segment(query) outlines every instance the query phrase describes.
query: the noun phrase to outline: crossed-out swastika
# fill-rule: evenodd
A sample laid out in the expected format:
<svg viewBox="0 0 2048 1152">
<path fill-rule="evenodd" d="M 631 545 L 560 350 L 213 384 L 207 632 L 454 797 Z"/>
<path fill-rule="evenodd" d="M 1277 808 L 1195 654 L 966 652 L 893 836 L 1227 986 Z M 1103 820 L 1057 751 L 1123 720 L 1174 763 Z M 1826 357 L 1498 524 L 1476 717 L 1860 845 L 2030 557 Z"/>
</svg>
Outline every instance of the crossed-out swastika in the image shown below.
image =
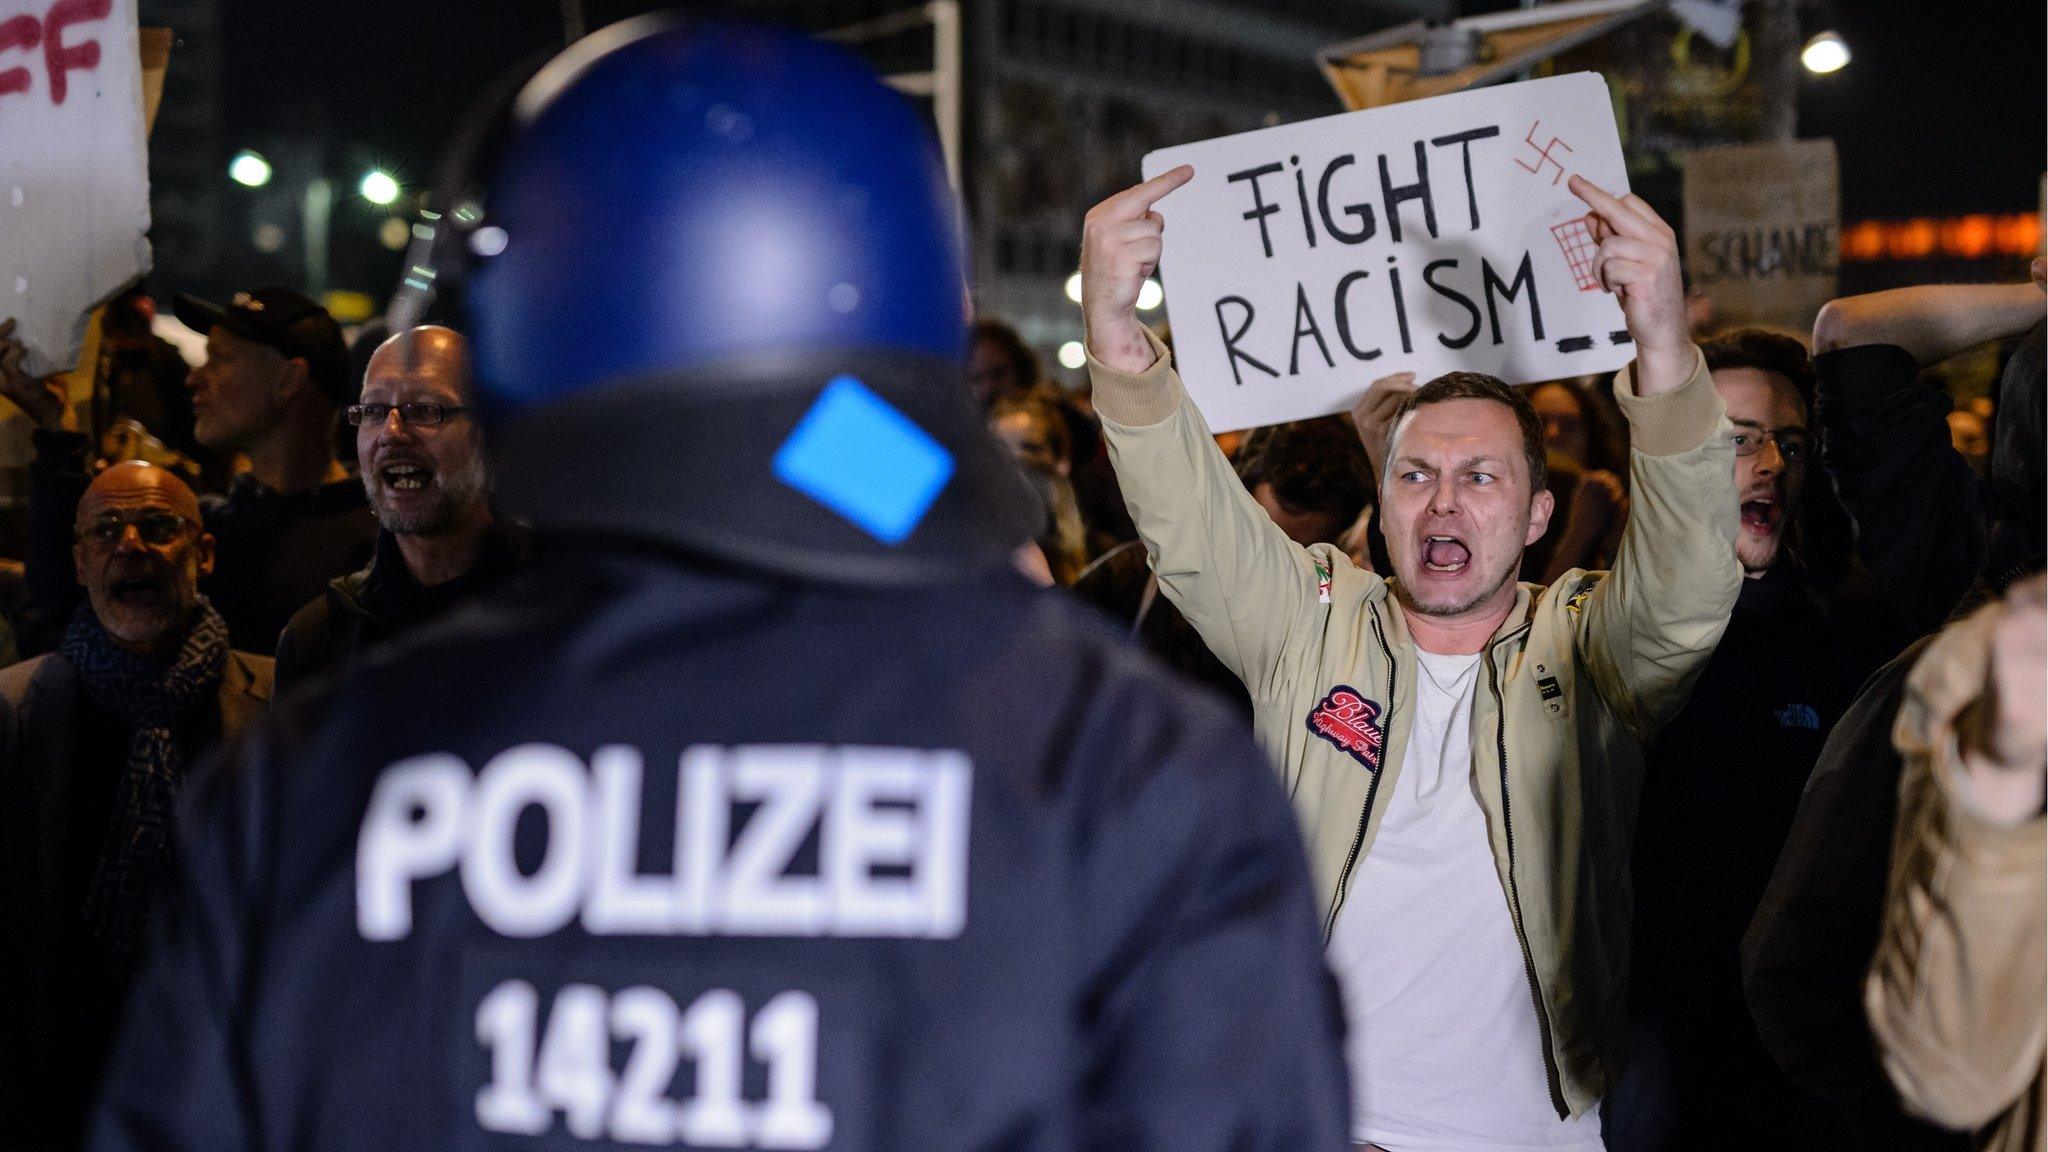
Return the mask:
<svg viewBox="0 0 2048 1152">
<path fill-rule="evenodd" d="M 1573 276 L 1576 287 L 1581 291 L 1592 291 L 1602 286 L 1594 272 L 1593 261 L 1598 250 L 1584 217 L 1576 217 L 1550 229 L 1564 255 Z"/>
<path fill-rule="evenodd" d="M 1560 182 L 1566 173 L 1560 162 L 1551 155 L 1553 149 L 1561 148 L 1568 153 L 1573 151 L 1572 147 L 1553 134 L 1548 143 L 1539 145 L 1534 138 L 1540 127 L 1540 120 L 1533 123 L 1524 140 L 1537 154 L 1534 165 L 1515 159 L 1516 165 L 1533 174 L 1539 175 L 1546 165 L 1556 170 L 1552 182 L 1553 186 Z"/>
</svg>

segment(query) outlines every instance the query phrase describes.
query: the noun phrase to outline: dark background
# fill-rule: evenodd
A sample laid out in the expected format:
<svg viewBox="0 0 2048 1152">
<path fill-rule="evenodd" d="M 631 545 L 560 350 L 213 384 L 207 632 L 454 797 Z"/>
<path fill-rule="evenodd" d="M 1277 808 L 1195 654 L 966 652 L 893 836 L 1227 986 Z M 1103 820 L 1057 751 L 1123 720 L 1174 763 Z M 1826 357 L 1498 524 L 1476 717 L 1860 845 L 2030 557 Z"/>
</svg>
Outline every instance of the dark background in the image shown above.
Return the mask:
<svg viewBox="0 0 2048 1152">
<path fill-rule="evenodd" d="M 553 50 L 562 42 L 562 12 L 548 0 L 362 0 L 322 4 L 222 0 L 220 39 L 223 114 L 219 172 L 235 148 L 256 147 L 278 170 L 270 188 L 253 191 L 227 184 L 223 217 L 229 222 L 208 287 L 301 278 L 297 238 L 269 257 L 249 245 L 250 229 L 267 218 L 295 233 L 299 191 L 315 166 L 335 180 L 332 284 L 384 296 L 397 279 L 402 257 L 376 243 L 377 225 L 408 206 L 377 209 L 357 197 L 354 184 L 371 165 L 383 166 L 409 188 L 425 187 L 461 113 L 497 73 L 529 54 Z M 1809 3 L 1802 11 L 1803 35 L 1833 26 L 1852 46 L 1852 64 L 1832 76 L 1800 75 L 1798 135 L 1835 138 L 1840 159 L 1843 221 L 2038 210 L 2048 124 L 2043 46 L 2048 20 L 2040 0 L 1887 0 L 1883 3 Z M 585 0 L 586 26 L 596 28 L 654 6 L 628 0 Z M 786 6 L 821 26 L 833 24 L 833 4 L 816 2 Z M 1454 8 L 1466 15 L 1515 5 L 1467 2 Z"/>
</svg>

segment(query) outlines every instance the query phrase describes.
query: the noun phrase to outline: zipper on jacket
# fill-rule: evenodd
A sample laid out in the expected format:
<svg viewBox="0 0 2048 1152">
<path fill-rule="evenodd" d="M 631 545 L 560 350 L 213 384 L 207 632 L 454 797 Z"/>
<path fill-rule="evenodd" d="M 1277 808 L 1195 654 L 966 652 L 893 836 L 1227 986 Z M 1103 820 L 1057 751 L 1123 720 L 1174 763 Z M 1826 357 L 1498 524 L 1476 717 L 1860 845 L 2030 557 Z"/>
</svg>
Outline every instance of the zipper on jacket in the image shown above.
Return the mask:
<svg viewBox="0 0 2048 1152">
<path fill-rule="evenodd" d="M 1552 1042 L 1550 1021 L 1527 940 L 1519 900 L 1509 790 L 1508 753 L 1505 731 L 1505 703 L 1501 693 L 1493 649 L 1490 645 L 1485 653 L 1490 687 L 1495 697 L 1497 713 L 1497 746 L 1499 755 L 1503 826 L 1507 848 L 1509 893 L 1514 927 L 1523 955 L 1532 998 L 1539 1022 L 1546 1073 L 1553 1104 L 1561 1120 L 1569 1119 L 1569 1108 L 1563 1095 Z"/>
<path fill-rule="evenodd" d="M 1379 770 L 1373 772 L 1354 839 L 1334 892 L 1332 903 L 1323 931 L 1323 942 L 1327 946 L 1333 935 L 1335 921 L 1348 887 L 1348 882 L 1363 845 L 1381 778 L 1385 774 L 1384 758 Z M 1383 757 L 1391 751 L 1391 726 L 1398 669 L 1383 631 L 1377 607 L 1371 606 L 1372 626 L 1388 670 L 1387 702 L 1381 718 L 1382 753 Z"/>
</svg>

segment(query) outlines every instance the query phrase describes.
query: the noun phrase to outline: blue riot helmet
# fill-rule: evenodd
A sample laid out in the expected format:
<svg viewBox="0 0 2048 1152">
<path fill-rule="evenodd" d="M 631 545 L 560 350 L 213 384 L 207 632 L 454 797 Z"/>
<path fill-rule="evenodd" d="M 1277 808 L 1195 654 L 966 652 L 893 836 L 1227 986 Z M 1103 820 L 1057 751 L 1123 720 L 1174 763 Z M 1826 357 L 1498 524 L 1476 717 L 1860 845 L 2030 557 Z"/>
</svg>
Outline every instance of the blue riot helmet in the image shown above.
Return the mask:
<svg viewBox="0 0 2048 1152">
<path fill-rule="evenodd" d="M 594 33 L 533 72 L 460 148 L 459 176 L 443 181 L 441 234 L 419 275 L 459 283 L 457 312 L 473 346 L 475 379 L 505 509 L 546 531 L 623 535 L 668 543 L 725 563 L 804 577 L 869 582 L 942 578 L 973 562 L 1004 563 L 1043 516 L 1011 461 L 994 445 L 964 383 L 965 279 L 958 211 L 928 130 L 908 103 L 847 52 L 794 33 L 735 22 L 652 15 Z"/>
</svg>

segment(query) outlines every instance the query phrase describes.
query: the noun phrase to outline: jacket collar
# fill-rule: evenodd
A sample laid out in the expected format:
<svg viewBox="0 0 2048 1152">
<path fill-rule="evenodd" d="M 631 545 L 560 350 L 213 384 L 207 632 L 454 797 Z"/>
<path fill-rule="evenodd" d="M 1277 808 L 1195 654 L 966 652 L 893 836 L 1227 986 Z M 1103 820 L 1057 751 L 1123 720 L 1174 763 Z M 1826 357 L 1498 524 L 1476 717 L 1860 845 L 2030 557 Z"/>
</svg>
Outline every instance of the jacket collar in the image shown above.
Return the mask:
<svg viewBox="0 0 2048 1152">
<path fill-rule="evenodd" d="M 1505 643 L 1518 639 L 1531 628 L 1537 594 L 1545 590 L 1526 583 L 1518 583 L 1513 607 L 1488 641 L 1484 650 L 1489 651 Z M 1417 646 L 1406 622 L 1406 610 L 1395 589 L 1395 582 L 1390 579 L 1383 582 L 1378 597 L 1390 608 L 1385 614 L 1390 620 L 1389 640 L 1400 650 L 1412 650 Z"/>
</svg>

